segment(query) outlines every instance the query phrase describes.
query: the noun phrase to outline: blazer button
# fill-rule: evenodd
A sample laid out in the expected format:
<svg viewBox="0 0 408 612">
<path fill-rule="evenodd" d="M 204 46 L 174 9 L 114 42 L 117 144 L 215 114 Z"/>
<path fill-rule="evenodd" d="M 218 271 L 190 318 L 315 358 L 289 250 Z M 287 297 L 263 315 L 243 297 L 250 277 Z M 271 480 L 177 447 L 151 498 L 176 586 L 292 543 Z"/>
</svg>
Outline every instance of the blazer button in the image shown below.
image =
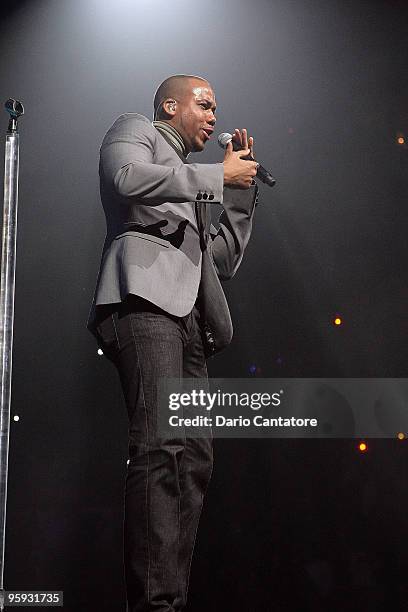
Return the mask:
<svg viewBox="0 0 408 612">
<path fill-rule="evenodd" d="M 204 200 L 208 199 L 208 195 L 205 191 L 205 193 L 203 193 L 203 199 L 206 199 Z"/>
<path fill-rule="evenodd" d="M 198 194 L 197 192 L 196 199 L 196 200 L 200 200 L 202 199 L 202 195 L 200 191 Z"/>
<path fill-rule="evenodd" d="M 213 200 L 214 198 L 214 194 L 209 194 L 209 200 Z"/>
</svg>

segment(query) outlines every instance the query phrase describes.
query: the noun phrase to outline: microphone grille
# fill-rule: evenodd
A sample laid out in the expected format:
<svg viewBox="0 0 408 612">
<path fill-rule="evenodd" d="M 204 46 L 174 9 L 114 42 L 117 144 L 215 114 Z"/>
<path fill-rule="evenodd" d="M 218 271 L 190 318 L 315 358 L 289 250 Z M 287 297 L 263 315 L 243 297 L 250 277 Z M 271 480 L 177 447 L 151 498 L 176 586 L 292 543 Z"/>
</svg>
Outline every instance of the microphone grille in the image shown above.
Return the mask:
<svg viewBox="0 0 408 612">
<path fill-rule="evenodd" d="M 228 144 L 232 139 L 232 135 L 229 133 L 221 133 L 218 137 L 218 143 L 220 147 L 225 148 L 226 148 Z"/>
</svg>

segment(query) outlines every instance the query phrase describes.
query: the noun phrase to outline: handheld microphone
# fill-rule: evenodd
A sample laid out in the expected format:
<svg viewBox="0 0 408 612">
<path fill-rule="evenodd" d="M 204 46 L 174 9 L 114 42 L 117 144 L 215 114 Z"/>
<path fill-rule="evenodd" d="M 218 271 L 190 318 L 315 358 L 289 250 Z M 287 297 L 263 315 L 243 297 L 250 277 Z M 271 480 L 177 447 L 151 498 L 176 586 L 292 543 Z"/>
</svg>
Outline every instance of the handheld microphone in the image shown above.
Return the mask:
<svg viewBox="0 0 408 612">
<path fill-rule="evenodd" d="M 270 172 L 264 168 L 261 164 L 259 164 L 256 177 L 268 186 L 273 187 L 276 183 L 276 179 L 272 176 Z M 221 133 L 218 137 L 218 143 L 221 148 L 225 149 L 231 140 L 233 145 L 234 150 L 240 150 L 240 148 L 232 139 L 232 135 L 228 133 Z M 255 161 L 252 156 L 247 156 L 249 157 L 243 158 L 253 161 Z"/>
</svg>

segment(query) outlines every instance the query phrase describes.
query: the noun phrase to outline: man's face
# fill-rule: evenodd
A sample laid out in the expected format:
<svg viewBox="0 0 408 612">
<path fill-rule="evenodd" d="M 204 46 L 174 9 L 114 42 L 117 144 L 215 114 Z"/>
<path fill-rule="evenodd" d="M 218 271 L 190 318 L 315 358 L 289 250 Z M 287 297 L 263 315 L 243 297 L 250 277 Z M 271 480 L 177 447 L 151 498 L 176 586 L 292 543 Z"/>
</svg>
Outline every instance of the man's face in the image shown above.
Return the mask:
<svg viewBox="0 0 408 612">
<path fill-rule="evenodd" d="M 215 115 L 216 105 L 214 92 L 208 82 L 197 80 L 191 80 L 184 95 L 178 103 L 178 111 L 174 119 L 173 124 L 179 132 L 182 137 L 188 152 L 198 152 L 203 150 L 213 131 L 216 120 Z"/>
</svg>

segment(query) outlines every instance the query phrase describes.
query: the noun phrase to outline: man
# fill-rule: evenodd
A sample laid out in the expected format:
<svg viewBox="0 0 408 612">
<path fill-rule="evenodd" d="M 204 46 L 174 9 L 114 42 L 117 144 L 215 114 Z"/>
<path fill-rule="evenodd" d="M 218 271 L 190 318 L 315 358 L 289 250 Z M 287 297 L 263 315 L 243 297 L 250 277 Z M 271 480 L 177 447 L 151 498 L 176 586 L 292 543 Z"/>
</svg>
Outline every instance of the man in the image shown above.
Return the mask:
<svg viewBox="0 0 408 612">
<path fill-rule="evenodd" d="M 165 80 L 154 95 L 154 124 L 140 114 L 130 113 L 120 116 L 106 134 L 100 151 L 100 189 L 107 222 L 107 232 L 94 300 L 88 324 L 106 355 L 118 369 L 129 416 L 129 457 L 125 496 L 124 546 L 128 612 L 160 612 L 182 610 L 186 603 L 190 566 L 203 497 L 212 472 L 212 440 L 208 438 L 168 440 L 159 437 L 154 428 L 157 411 L 157 382 L 160 377 L 207 378 L 206 358 L 231 342 L 232 328 L 228 307 L 219 280 L 231 278 L 239 265 L 251 231 L 257 188 L 253 183 L 257 163 L 243 158 L 253 153 L 253 139 L 247 137 L 246 130 L 235 130 L 234 141 L 242 150 L 236 151 L 229 144 L 222 164 L 187 164 L 188 153 L 202 151 L 214 131 L 216 103 L 213 89 L 204 78 L 186 75 L 175 75 Z M 224 205 L 218 231 L 210 224 L 210 206 L 213 202 Z"/>
</svg>

